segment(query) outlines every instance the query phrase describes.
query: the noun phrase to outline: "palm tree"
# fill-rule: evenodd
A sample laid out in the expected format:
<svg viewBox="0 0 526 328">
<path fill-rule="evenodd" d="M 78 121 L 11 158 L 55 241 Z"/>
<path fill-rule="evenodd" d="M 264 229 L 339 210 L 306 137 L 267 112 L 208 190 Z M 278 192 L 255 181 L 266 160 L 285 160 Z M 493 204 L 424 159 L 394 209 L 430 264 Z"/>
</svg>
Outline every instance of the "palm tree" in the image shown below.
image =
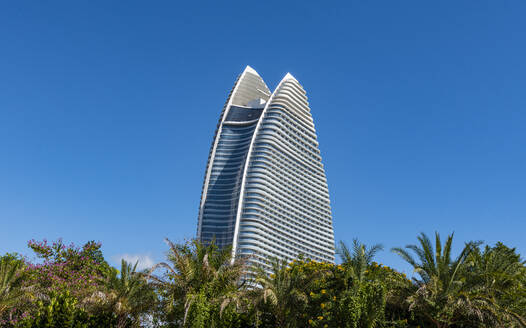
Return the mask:
<svg viewBox="0 0 526 328">
<path fill-rule="evenodd" d="M 166 239 L 169 249 L 167 256 L 168 263 L 164 262 L 159 263 L 152 268 L 148 277 L 151 282 L 163 295 L 165 302 L 165 311 L 173 316 L 170 319 L 184 326 L 201 327 L 208 325 L 222 315 L 226 308 L 233 306 L 237 308 L 241 306 L 241 297 L 244 287 L 241 278 L 245 268 L 243 259 L 236 259 L 232 261 L 230 248 L 219 249 L 214 242 L 206 245 L 196 240 L 177 245 Z M 163 276 L 154 276 L 153 272 L 161 268 L 166 270 Z"/>
<path fill-rule="evenodd" d="M 254 281 L 254 287 L 251 296 L 257 308 L 269 307 L 276 320 L 276 326 L 281 327 L 295 327 L 299 316 L 304 312 L 309 300 L 307 291 L 312 289 L 311 284 L 315 283 L 316 277 L 306 274 L 304 270 L 292 270 L 285 260 L 274 259 L 270 262 L 272 269 L 270 274 L 262 267 L 255 268 L 256 274 Z M 321 275 L 321 272 L 316 273 Z"/>
<path fill-rule="evenodd" d="M 138 262 L 132 265 L 123 259 L 121 262 L 121 268 L 120 273 L 115 269 L 111 270 L 109 277 L 106 284 L 108 291 L 107 297 L 107 302 L 112 310 L 118 316 L 118 327 L 125 327 L 130 321 L 133 326 L 139 326 L 142 315 L 146 314 L 153 306 L 155 301 L 155 296 L 153 291 L 148 285 L 144 277 L 138 274 L 136 270 Z"/>
<path fill-rule="evenodd" d="M 0 258 L 0 318 L 6 309 L 7 310 L 13 307 L 25 294 L 21 287 L 23 280 L 22 272 L 23 262 L 15 257 L 8 254 L 5 256 Z"/>
<path fill-rule="evenodd" d="M 350 327 L 355 326 L 371 328 L 379 325 L 383 318 L 386 304 L 386 288 L 383 281 L 381 281 L 375 277 L 368 276 L 368 272 L 372 269 L 374 256 L 384 248 L 380 243 L 369 247 L 355 239 L 353 239 L 352 250 L 348 248 L 344 242 L 341 240 L 337 252 L 342 260 L 343 274 L 340 284 L 343 284 L 336 289 L 342 289 L 338 298 L 338 308 L 340 313 L 336 317 L 344 319 L 337 324 L 340 326 Z"/>
<path fill-rule="evenodd" d="M 515 249 L 511 249 L 505 246 L 501 243 L 497 243 L 495 247 L 486 246 L 483 251 L 477 248 L 470 255 L 468 259 L 471 265 L 467 273 L 467 282 L 470 286 L 471 291 L 468 296 L 471 302 L 479 304 L 487 321 L 492 321 L 492 326 L 497 327 L 501 327 L 526 326 L 526 284 L 526 271 L 525 262 L 521 260 L 520 255 L 515 253 Z"/>
<path fill-rule="evenodd" d="M 408 298 L 409 308 L 430 320 L 437 328 L 448 327 L 463 320 L 468 317 L 478 313 L 477 306 L 462 296 L 468 291 L 463 274 L 467 268 L 467 258 L 481 242 L 467 242 L 458 257 L 453 260 L 451 256 L 452 248 L 453 234 L 449 235 L 443 246 L 439 235 L 436 231 L 434 249 L 430 240 L 426 234 L 422 233 L 418 236 L 419 245 L 409 245 L 404 248 L 415 252 L 416 258 L 411 255 L 407 250 L 400 248 L 393 248 L 392 251 L 400 256 L 413 267 L 419 278 L 412 278 L 418 289 Z"/>
<path fill-rule="evenodd" d="M 384 248 L 381 244 L 376 244 L 368 248 L 365 244 L 361 243 L 355 238 L 353 241 L 352 252 L 342 240 L 340 243 L 337 252 L 342 260 L 342 264 L 348 269 L 352 276 L 352 279 L 356 281 L 363 281 L 364 277 L 369 265 L 371 265 L 375 255 Z"/>
</svg>

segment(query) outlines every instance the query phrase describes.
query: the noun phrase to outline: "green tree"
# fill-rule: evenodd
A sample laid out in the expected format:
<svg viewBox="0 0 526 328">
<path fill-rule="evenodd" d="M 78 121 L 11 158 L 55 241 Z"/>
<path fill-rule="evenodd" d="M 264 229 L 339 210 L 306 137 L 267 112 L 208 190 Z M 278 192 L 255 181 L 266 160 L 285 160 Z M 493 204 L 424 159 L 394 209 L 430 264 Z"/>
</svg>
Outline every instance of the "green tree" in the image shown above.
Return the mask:
<svg viewBox="0 0 526 328">
<path fill-rule="evenodd" d="M 469 287 L 469 292 L 465 296 L 472 303 L 477 304 L 477 311 L 474 316 L 475 320 L 481 318 L 486 327 L 526 327 L 526 287 L 525 283 L 526 272 L 525 263 L 515 251 L 500 243 L 493 247 L 487 246 L 482 250 L 477 248 L 468 256 L 469 268 L 465 274 L 466 283 Z"/>
<path fill-rule="evenodd" d="M 13 319 L 13 315 L 12 311 L 27 295 L 26 291 L 23 289 L 24 275 L 24 263 L 18 255 L 14 254 L 6 254 L 0 258 L 0 324 L 2 324 Z"/>
<path fill-rule="evenodd" d="M 100 312 L 95 314 L 91 314 L 78 305 L 78 300 L 68 292 L 51 293 L 48 299 L 40 299 L 35 303 L 36 310 L 33 314 L 24 318 L 15 324 L 15 328 L 92 328 L 105 327 L 109 328 L 116 327 L 117 320 L 114 314 L 110 312 Z"/>
<path fill-rule="evenodd" d="M 239 259 L 232 260 L 230 248 L 219 249 L 214 242 L 205 245 L 196 240 L 181 244 L 173 244 L 170 240 L 165 240 L 169 246 L 167 257 L 168 263 L 164 262 L 157 264 L 151 269 L 151 273 L 158 269 L 166 269 L 162 276 L 149 275 L 149 279 L 159 292 L 163 298 L 165 316 L 162 320 L 173 326 L 196 327 L 234 327 L 239 324 L 239 317 L 236 311 L 242 307 L 244 288 L 241 278 L 245 268 L 243 260 Z"/>
<path fill-rule="evenodd" d="M 156 296 L 154 292 L 147 283 L 145 277 L 136 272 L 137 264 L 133 265 L 121 259 L 121 268 L 120 272 L 112 268 L 106 282 L 107 291 L 105 297 L 105 303 L 109 305 L 109 309 L 117 316 L 117 327 L 123 327 L 130 326 L 139 327 L 142 319 L 155 306 L 156 300 Z"/>
<path fill-rule="evenodd" d="M 74 320 L 73 325 L 80 325 L 83 321 L 96 322 L 104 322 L 112 318 L 112 314 L 101 308 L 101 304 L 94 304 L 93 300 L 105 290 L 104 283 L 112 269 L 104 259 L 100 250 L 101 245 L 92 241 L 85 244 L 80 248 L 72 244 L 66 245 L 60 240 L 50 244 L 45 240 L 39 242 L 32 240 L 27 243 L 40 260 L 36 263 L 26 262 L 24 270 L 24 278 L 22 283 L 24 290 L 29 290 L 31 299 L 26 299 L 18 304 L 24 311 L 19 310 L 17 320 L 21 319 L 26 325 L 40 327 L 46 322 L 63 322 L 56 327 L 64 326 L 68 327 L 69 323 L 60 318 L 68 318 Z"/>
<path fill-rule="evenodd" d="M 368 248 L 365 244 L 361 243 L 355 238 L 353 241 L 352 252 L 342 240 L 340 243 L 337 252 L 342 261 L 342 265 L 348 270 L 348 272 L 352 277 L 353 281 L 363 281 L 366 273 L 372 262 L 375 256 L 379 251 L 383 250 L 383 246 L 380 244 L 376 244 Z"/>
<path fill-rule="evenodd" d="M 85 243 L 82 247 L 78 247 L 73 244 L 67 245 L 60 239 L 49 245 L 47 240 L 39 241 L 30 240 L 27 245 L 34 251 L 36 256 L 40 259 L 40 263 L 28 263 L 26 270 L 27 276 L 27 283 L 32 285 L 39 289 L 39 294 L 47 294 L 59 292 L 68 292 L 82 302 L 86 298 L 90 297 L 95 292 L 101 289 L 101 280 L 109 275 L 111 268 L 107 262 L 103 258 L 101 250 L 101 244 L 91 241 Z"/>
<path fill-rule="evenodd" d="M 409 245 L 405 248 L 416 253 L 416 259 L 407 250 L 400 248 L 392 248 L 393 252 L 399 255 L 412 266 L 420 278 L 413 278 L 417 288 L 415 292 L 407 298 L 410 310 L 426 318 L 437 328 L 450 327 L 456 324 L 461 324 L 467 315 L 478 313 L 480 308 L 463 296 L 470 292 L 469 287 L 463 275 L 466 271 L 468 266 L 467 258 L 480 243 L 476 242 L 467 242 L 457 258 L 453 260 L 451 256 L 452 249 L 453 235 L 449 235 L 443 246 L 439 234 L 435 233 L 435 248 L 428 237 L 423 233 L 418 236 L 419 245 Z"/>
<path fill-rule="evenodd" d="M 284 260 L 273 259 L 270 263 L 271 267 L 271 273 L 267 272 L 265 268 L 261 267 L 256 268 L 256 273 L 254 281 L 254 289 L 252 293 L 253 303 L 260 309 L 264 311 L 269 311 L 274 315 L 276 326 L 283 327 L 299 327 L 302 320 L 307 320 L 307 318 L 301 316 L 306 313 L 309 300 L 309 292 L 313 290 L 317 280 L 322 274 L 321 270 L 317 271 L 307 270 L 305 265 L 312 262 L 304 262 L 302 258 L 298 261 L 293 261 L 290 265 Z"/>
<path fill-rule="evenodd" d="M 384 320 L 384 315 L 386 303 L 387 291 L 385 283 L 380 279 L 378 275 L 372 276 L 372 269 L 379 266 L 373 261 L 375 255 L 384 248 L 379 244 L 368 247 L 354 238 L 351 251 L 342 241 L 337 251 L 343 261 L 334 273 L 334 289 L 338 291 L 335 296 L 334 317 L 334 324 L 344 327 L 356 327 L 373 328 L 379 326 Z"/>
</svg>

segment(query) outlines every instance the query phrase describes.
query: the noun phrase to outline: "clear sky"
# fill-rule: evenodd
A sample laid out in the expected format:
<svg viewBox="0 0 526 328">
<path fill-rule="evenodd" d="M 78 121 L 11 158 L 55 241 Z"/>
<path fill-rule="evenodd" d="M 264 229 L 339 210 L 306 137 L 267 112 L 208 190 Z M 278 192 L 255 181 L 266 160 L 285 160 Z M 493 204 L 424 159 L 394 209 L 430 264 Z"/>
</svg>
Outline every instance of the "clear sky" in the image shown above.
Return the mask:
<svg viewBox="0 0 526 328">
<path fill-rule="evenodd" d="M 0 252 L 17 251 L 28 254 L 27 239 L 62 239 L 79 243 L 93 239 L 102 242 L 105 255 L 114 265 L 119 257 L 142 258 L 145 264 L 164 259 L 164 236 L 178 242 L 195 236 L 199 201 L 206 161 L 219 113 L 236 78 L 246 65 L 256 68 L 272 90 L 287 71 L 292 73 L 307 90 L 318 135 L 331 196 L 336 240 L 351 241 L 354 236 L 367 244 L 383 243 L 386 249 L 416 242 L 417 233 L 454 232 L 457 247 L 469 239 L 507 243 L 526 255 L 526 1 L 242 1 L 235 3 L 227 1 L 15 1 L 1 2 L 0 8 Z M 404 271 L 408 269 L 393 253 L 383 251 L 378 260 Z"/>
</svg>

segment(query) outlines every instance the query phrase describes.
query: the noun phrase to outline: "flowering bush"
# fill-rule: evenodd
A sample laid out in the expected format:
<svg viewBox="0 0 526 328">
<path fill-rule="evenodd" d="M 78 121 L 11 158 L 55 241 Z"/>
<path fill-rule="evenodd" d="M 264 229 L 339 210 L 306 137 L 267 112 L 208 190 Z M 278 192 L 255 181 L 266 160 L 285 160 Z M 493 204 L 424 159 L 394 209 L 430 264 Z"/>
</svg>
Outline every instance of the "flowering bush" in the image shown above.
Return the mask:
<svg viewBox="0 0 526 328">
<path fill-rule="evenodd" d="M 72 243 L 67 246 L 63 243 L 61 239 L 49 245 L 46 239 L 42 241 L 29 240 L 28 245 L 43 262 L 35 264 L 27 261 L 25 270 L 29 278 L 27 279 L 26 284 L 37 286 L 45 293 L 55 293 L 68 292 L 75 297 L 82 298 L 94 292 L 100 285 L 101 279 L 109 274 L 110 268 L 104 259 L 100 250 L 101 244 L 93 241 L 88 242 L 81 247 L 77 247 Z"/>
<path fill-rule="evenodd" d="M 41 241 L 29 240 L 28 247 L 33 250 L 39 260 L 35 263 L 25 259 L 15 258 L 11 255 L 2 257 L 2 263 L 8 261 L 18 265 L 14 274 L 10 297 L 17 296 L 16 301 L 7 311 L 0 311 L 0 326 L 5 327 L 53 327 L 58 326 L 73 327 L 66 322 L 78 322 L 81 317 L 87 320 L 96 321 L 104 317 L 107 322 L 112 316 L 98 314 L 94 316 L 86 311 L 91 296 L 104 289 L 104 283 L 111 269 L 104 259 L 100 250 L 102 244 L 91 241 L 78 248 L 72 243 L 66 246 L 61 239 L 50 244 L 45 239 Z M 56 321 L 62 324 L 49 324 Z M 47 321 L 47 326 L 43 324 Z"/>
</svg>

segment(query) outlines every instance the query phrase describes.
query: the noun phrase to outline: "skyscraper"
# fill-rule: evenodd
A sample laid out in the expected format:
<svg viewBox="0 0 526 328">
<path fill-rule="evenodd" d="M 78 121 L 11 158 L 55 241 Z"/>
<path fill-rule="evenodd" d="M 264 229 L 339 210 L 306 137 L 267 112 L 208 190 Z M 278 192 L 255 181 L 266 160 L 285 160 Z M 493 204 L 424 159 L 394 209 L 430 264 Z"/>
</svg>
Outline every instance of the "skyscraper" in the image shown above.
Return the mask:
<svg viewBox="0 0 526 328">
<path fill-rule="evenodd" d="M 305 91 L 292 75 L 286 74 L 272 94 L 256 71 L 247 66 L 237 80 L 220 115 L 219 121 L 208 158 L 198 218 L 198 239 L 206 243 L 214 238 L 219 247 L 231 245 L 236 256 L 249 256 L 250 262 L 265 265 L 266 260 L 275 257 L 289 261 L 301 254 L 316 261 L 334 262 L 334 238 L 328 189 L 313 122 Z"/>
</svg>

